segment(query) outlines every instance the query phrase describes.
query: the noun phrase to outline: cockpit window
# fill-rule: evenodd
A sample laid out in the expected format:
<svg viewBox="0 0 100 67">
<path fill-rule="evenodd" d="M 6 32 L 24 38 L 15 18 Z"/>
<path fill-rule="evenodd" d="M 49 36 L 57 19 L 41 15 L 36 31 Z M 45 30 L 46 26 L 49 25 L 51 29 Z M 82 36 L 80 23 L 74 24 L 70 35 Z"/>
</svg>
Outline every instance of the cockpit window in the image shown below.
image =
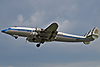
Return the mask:
<svg viewBox="0 0 100 67">
<path fill-rule="evenodd" d="M 12 28 L 7 28 L 10 30 Z"/>
</svg>

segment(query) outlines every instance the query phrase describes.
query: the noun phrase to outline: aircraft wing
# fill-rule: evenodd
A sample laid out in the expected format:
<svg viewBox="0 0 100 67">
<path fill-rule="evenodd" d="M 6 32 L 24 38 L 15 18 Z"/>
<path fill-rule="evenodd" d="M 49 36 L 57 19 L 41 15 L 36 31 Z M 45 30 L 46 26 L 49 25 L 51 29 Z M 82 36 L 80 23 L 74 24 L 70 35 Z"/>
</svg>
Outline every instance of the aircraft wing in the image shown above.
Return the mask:
<svg viewBox="0 0 100 67">
<path fill-rule="evenodd" d="M 52 31 L 56 31 L 58 27 L 58 24 L 56 23 L 52 23 L 50 26 L 45 29 L 45 31 L 51 32 Z"/>
<path fill-rule="evenodd" d="M 55 39 L 57 32 L 58 34 L 57 27 L 58 29 L 58 24 L 56 23 L 52 23 L 51 25 L 47 27 L 44 31 L 44 33 L 41 33 L 41 34 L 43 38 L 41 39 L 45 39 L 47 41 L 53 41 Z"/>
</svg>

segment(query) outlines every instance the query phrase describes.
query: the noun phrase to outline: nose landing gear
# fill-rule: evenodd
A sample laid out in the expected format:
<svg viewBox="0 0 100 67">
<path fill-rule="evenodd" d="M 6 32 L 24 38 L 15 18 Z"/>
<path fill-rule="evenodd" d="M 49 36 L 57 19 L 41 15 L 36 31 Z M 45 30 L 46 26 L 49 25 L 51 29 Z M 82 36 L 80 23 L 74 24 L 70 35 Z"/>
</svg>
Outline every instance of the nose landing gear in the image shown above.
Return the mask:
<svg viewBox="0 0 100 67">
<path fill-rule="evenodd" d="M 18 37 L 15 37 L 16 40 Z"/>
</svg>

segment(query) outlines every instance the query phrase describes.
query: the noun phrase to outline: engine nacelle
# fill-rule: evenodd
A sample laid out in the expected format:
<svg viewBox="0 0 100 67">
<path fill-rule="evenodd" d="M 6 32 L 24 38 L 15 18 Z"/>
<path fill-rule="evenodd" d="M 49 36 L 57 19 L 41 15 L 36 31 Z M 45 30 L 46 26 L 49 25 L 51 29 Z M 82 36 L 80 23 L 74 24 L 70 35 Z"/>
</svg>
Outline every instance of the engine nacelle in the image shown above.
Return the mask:
<svg viewBox="0 0 100 67">
<path fill-rule="evenodd" d="M 35 42 L 36 38 L 39 37 L 38 33 L 37 32 L 33 32 L 29 34 L 31 35 L 25 39 L 30 42 Z"/>
<path fill-rule="evenodd" d="M 33 32 L 29 35 L 35 36 L 39 34 L 37 32 Z"/>
<path fill-rule="evenodd" d="M 37 28 L 37 30 L 35 31 L 39 32 L 44 30 L 45 29 Z"/>
</svg>

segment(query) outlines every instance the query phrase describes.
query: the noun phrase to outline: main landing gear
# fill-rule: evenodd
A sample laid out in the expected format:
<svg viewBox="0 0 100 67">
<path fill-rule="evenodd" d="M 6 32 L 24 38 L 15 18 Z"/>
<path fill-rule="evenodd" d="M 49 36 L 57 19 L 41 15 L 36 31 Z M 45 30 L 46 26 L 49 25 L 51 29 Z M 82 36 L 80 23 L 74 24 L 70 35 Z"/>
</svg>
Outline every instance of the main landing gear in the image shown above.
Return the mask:
<svg viewBox="0 0 100 67">
<path fill-rule="evenodd" d="M 40 47 L 40 46 L 42 42 L 43 45 L 44 41 L 43 39 L 41 42 L 41 43 L 40 43 L 36 45 L 36 47 Z"/>
</svg>

